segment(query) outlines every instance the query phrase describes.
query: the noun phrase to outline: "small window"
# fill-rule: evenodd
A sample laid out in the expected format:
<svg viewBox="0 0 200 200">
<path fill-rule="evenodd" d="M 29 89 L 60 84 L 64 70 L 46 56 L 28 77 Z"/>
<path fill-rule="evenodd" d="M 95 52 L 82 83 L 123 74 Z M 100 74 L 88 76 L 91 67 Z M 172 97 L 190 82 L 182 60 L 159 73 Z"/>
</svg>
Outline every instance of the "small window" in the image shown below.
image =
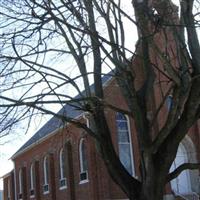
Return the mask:
<svg viewBox="0 0 200 200">
<path fill-rule="evenodd" d="M 44 179 L 43 192 L 44 194 L 49 192 L 49 168 L 48 159 L 46 155 L 43 161 L 43 167 Z"/>
<path fill-rule="evenodd" d="M 117 131 L 118 141 L 119 157 L 121 162 L 127 170 L 130 173 L 128 174 L 134 175 L 134 169 L 132 151 L 132 147 L 130 131 L 130 127 L 128 119 L 125 115 L 121 113 L 117 113 L 116 117 Z"/>
<path fill-rule="evenodd" d="M 89 181 L 88 180 L 88 166 L 87 162 L 86 151 L 85 140 L 82 138 L 80 141 L 79 147 L 79 151 L 80 167 L 80 179 L 81 183 Z"/>
<path fill-rule="evenodd" d="M 32 163 L 30 167 L 30 196 L 33 197 L 34 196 L 34 192 L 35 178 L 34 168 L 34 164 Z"/>
<path fill-rule="evenodd" d="M 60 189 L 66 188 L 66 184 L 65 169 L 65 164 L 64 166 L 65 160 L 64 160 L 65 158 L 63 148 L 60 150 L 59 156 L 59 160 L 60 174 Z"/>
</svg>

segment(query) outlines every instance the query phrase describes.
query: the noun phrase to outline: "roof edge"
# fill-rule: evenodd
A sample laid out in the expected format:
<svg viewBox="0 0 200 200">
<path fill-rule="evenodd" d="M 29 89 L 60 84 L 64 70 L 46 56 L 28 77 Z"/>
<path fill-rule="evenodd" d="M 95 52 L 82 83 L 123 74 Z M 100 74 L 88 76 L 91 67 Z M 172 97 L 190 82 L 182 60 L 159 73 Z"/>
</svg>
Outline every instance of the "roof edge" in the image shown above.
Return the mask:
<svg viewBox="0 0 200 200">
<path fill-rule="evenodd" d="M 24 149 L 23 149 L 20 151 L 16 153 L 10 158 L 12 161 L 19 156 L 24 153 L 31 149 L 35 146 L 39 144 L 40 144 L 45 141 L 51 137 L 53 137 L 56 133 L 57 135 L 57 132 L 61 129 L 65 127 L 62 126 L 58 128 L 53 131 L 47 135 L 41 138 L 37 141 L 32 144 Z M 79 115 L 74 119 L 78 119 L 82 117 L 84 113 L 83 113 Z M 68 123 L 64 126 L 66 126 L 70 123 Z"/>
<path fill-rule="evenodd" d="M 19 156 L 24 153 L 31 149 L 35 146 L 42 143 L 43 142 L 49 138 L 53 136 L 62 128 L 64 127 L 62 126 L 49 133 L 48 135 L 41 138 L 37 141 L 28 146 L 20 151 L 15 153 L 16 154 L 12 154 L 14 155 L 9 158 L 12 160 L 12 161 Z M 111 76 L 103 83 L 103 87 L 106 88 L 114 78 L 115 77 Z M 76 117 L 74 118 L 77 119 L 81 118 L 84 114 L 84 112 L 82 113 Z M 47 120 L 46 124 L 48 122 Z"/>
<path fill-rule="evenodd" d="M 13 168 L 11 171 L 0 177 L 2 179 L 9 177 L 14 170 Z"/>
<path fill-rule="evenodd" d="M 63 126 L 61 127 L 57 129 L 56 129 L 52 132 L 46 136 L 45 136 L 42 138 L 41 138 L 37 141 L 28 146 L 20 151 L 16 153 L 10 158 L 12 161 L 20 155 L 31 149 L 35 146 L 43 142 L 54 135 L 55 134 L 59 131 L 59 129 L 63 128 Z"/>
</svg>

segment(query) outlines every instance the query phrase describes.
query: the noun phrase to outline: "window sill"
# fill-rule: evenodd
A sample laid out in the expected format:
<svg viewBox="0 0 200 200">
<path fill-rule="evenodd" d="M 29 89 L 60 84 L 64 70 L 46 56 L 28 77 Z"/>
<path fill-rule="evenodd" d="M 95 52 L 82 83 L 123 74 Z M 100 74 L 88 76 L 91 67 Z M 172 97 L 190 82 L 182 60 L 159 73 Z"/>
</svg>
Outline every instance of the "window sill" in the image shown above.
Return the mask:
<svg viewBox="0 0 200 200">
<path fill-rule="evenodd" d="M 49 184 L 45 184 L 44 186 L 43 184 L 43 193 L 44 195 L 49 194 Z"/>
<path fill-rule="evenodd" d="M 31 195 L 30 198 L 35 198 L 35 195 Z"/>
<path fill-rule="evenodd" d="M 67 186 L 63 186 L 58 188 L 60 189 L 58 190 L 62 190 L 67 189 Z"/>
<path fill-rule="evenodd" d="M 49 194 L 49 191 L 46 191 L 42 193 L 45 195 Z"/>
<path fill-rule="evenodd" d="M 80 184 L 84 184 L 89 182 L 89 180 L 87 179 L 83 180 L 82 180 L 78 183 Z"/>
</svg>

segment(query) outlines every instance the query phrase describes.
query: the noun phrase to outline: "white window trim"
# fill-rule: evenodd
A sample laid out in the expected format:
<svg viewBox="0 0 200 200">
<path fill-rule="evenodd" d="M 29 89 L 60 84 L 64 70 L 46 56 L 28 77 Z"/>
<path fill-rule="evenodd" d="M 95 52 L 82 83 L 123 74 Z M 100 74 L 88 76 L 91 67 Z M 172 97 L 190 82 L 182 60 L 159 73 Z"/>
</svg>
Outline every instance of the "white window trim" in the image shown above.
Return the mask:
<svg viewBox="0 0 200 200">
<path fill-rule="evenodd" d="M 19 194 L 22 194 L 22 169 L 20 167 L 19 172 L 18 176 L 19 174 Z"/>
<path fill-rule="evenodd" d="M 47 169 L 48 171 L 47 166 L 47 162 L 48 162 L 47 158 L 48 160 L 47 156 L 45 156 L 43 162 L 43 168 L 44 178 L 43 193 L 45 195 L 49 193 L 49 184 L 47 178 Z M 47 185 L 48 185 L 48 190 L 46 191 L 44 191 L 44 186 Z"/>
<path fill-rule="evenodd" d="M 49 194 L 49 184 L 44 184 L 43 187 L 43 193 L 44 195 Z M 48 190 L 46 191 L 44 191 L 44 186 L 48 186 Z"/>
<path fill-rule="evenodd" d="M 60 151 L 59 156 L 59 163 L 60 167 L 59 165 L 60 169 L 60 179 L 61 181 L 64 177 L 63 164 L 63 158 L 62 160 L 63 154 L 63 147 Z"/>
<path fill-rule="evenodd" d="M 90 116 L 89 112 L 85 112 L 83 115 L 83 117 L 86 121 L 86 125 L 89 129 L 90 125 L 89 116 Z"/>
<path fill-rule="evenodd" d="M 132 176 L 136 177 L 134 176 L 136 175 L 135 172 L 135 167 L 133 157 L 133 151 L 132 138 L 130 124 L 130 120 L 128 116 L 124 114 L 120 113 L 121 114 L 125 116 L 127 122 L 128 132 L 129 139 L 129 143 L 127 142 L 119 142 L 118 140 L 118 145 L 121 144 L 129 144 L 130 150 L 131 162 L 131 166 Z M 117 123 L 121 121 L 121 122 L 125 120 L 120 120 L 122 119 L 118 120 L 117 119 Z M 123 132 L 123 130 L 119 130 L 122 132 Z"/>
<path fill-rule="evenodd" d="M 44 196 L 45 195 L 49 194 L 49 190 L 47 191 L 43 191 Z"/>
<path fill-rule="evenodd" d="M 33 169 L 34 165 L 33 162 L 30 167 L 30 192 L 32 189 L 35 193 L 34 189 L 35 191 L 34 186 L 34 182 L 33 179 L 34 181 L 33 176 L 34 174 L 33 173 L 34 167 Z M 30 198 L 35 198 L 35 194 L 31 195 L 30 194 Z"/>
<path fill-rule="evenodd" d="M 60 182 L 63 180 L 65 180 L 65 185 L 64 186 L 59 186 L 59 189 L 60 190 L 66 189 L 67 187 L 67 179 L 65 178 L 61 178 L 63 179 L 59 179 L 59 184 L 60 185 Z"/>
<path fill-rule="evenodd" d="M 7 187 L 8 197 L 10 200 L 11 196 L 11 186 L 10 179 L 8 179 Z"/>
<path fill-rule="evenodd" d="M 79 185 L 84 184 L 89 182 L 88 176 L 87 179 L 83 180 L 82 180 L 78 183 L 81 184 Z"/>
<path fill-rule="evenodd" d="M 84 138 L 81 138 L 79 145 L 79 157 L 80 167 L 80 171 L 81 173 L 84 172 L 83 167 L 83 158 L 82 147 L 84 140 Z"/>
<path fill-rule="evenodd" d="M 48 163 L 47 156 L 45 156 L 43 161 L 43 165 L 44 179 L 44 185 L 48 185 L 47 174 L 47 163 L 46 165 L 47 161 Z"/>
<path fill-rule="evenodd" d="M 43 162 L 43 166 L 44 180 L 43 190 L 43 194 L 49 194 L 49 184 L 47 179 L 50 178 L 46 176 L 50 174 L 47 174 L 47 170 L 49 170 L 46 168 L 50 166 L 48 164 L 47 166 L 48 160 L 47 156 L 45 156 Z M 48 185 L 48 190 L 46 191 L 44 191 L 44 186 L 45 186 Z"/>
<path fill-rule="evenodd" d="M 30 198 L 35 198 L 35 195 L 30 195 Z"/>
<path fill-rule="evenodd" d="M 86 118 L 86 124 L 89 129 L 90 127 L 90 123 L 88 118 Z"/>
<path fill-rule="evenodd" d="M 62 190 L 67 189 L 67 185 L 61 187 L 59 187 L 59 190 Z"/>
<path fill-rule="evenodd" d="M 127 120 L 128 128 L 129 139 L 130 143 L 130 149 L 131 157 L 132 171 L 132 176 L 133 176 L 137 175 L 135 173 L 135 166 L 133 158 L 133 149 L 132 138 L 130 124 L 130 120 L 128 116 L 126 114 L 125 116 Z"/>
<path fill-rule="evenodd" d="M 87 175 L 87 179 L 82 180 L 81 179 L 79 183 L 80 185 L 83 184 L 88 183 L 89 182 L 88 175 L 88 171 L 84 171 L 82 172 L 80 173 L 84 173 L 85 172 Z"/>
<path fill-rule="evenodd" d="M 66 189 L 67 187 L 67 180 L 64 174 L 63 163 L 63 151 L 64 153 L 63 148 L 61 148 L 59 155 L 59 163 L 60 173 L 59 185 L 60 185 L 60 182 L 63 180 L 65 180 L 65 185 L 64 186 L 59 186 L 59 191 L 60 190 Z"/>
<path fill-rule="evenodd" d="M 86 172 L 87 174 L 87 178 L 83 180 L 80 180 L 79 184 L 83 184 L 89 182 L 88 175 L 88 170 L 84 171 L 83 166 L 83 158 L 82 147 L 84 140 L 84 138 L 81 138 L 79 145 L 79 157 L 80 169 L 80 173 L 82 173 Z"/>
<path fill-rule="evenodd" d="M 33 166 L 34 168 L 33 162 L 30 167 L 30 190 L 34 190 L 34 186 L 33 175 L 33 169 L 34 171 Z"/>
</svg>

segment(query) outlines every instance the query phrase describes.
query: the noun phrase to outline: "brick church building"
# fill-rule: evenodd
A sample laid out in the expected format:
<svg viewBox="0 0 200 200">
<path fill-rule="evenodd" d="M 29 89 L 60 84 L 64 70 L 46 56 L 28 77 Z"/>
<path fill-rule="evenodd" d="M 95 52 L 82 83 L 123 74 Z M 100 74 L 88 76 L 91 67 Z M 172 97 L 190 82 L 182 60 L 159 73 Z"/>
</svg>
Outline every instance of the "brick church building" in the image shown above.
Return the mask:
<svg viewBox="0 0 200 200">
<path fill-rule="evenodd" d="M 101 159 L 95 149 L 95 145 L 92 138 L 81 129 L 77 128 L 73 124 L 64 125 L 61 120 L 53 117 L 30 139 L 11 157 L 14 163 L 14 170 L 8 174 L 4 176 L 4 200 L 36 200 L 61 200 L 65 199 L 76 200 L 89 200 L 128 199 L 125 195 L 109 176 Z M 114 146 L 121 157 L 121 161 L 132 175 L 138 178 L 140 178 L 138 162 L 139 158 L 138 145 L 134 123 L 134 121 L 123 114 L 108 110 L 107 113 L 107 118 L 113 133 L 112 136 Z M 200 161 L 200 123 L 196 123 L 190 130 L 188 134 L 180 144 L 176 159 L 172 168 L 181 163 L 189 161 L 194 162 Z M 200 187 L 199 170 L 190 171 L 186 170 L 176 179 L 166 186 L 166 199 L 174 199 L 175 194 L 171 191 L 176 191 L 183 195 L 185 194 L 196 196 L 200 191 Z M 119 87 L 116 83 L 116 80 L 110 76 L 103 76 L 104 90 L 106 100 L 121 108 L 126 108 L 126 104 L 121 94 Z M 67 105 L 61 109 L 60 113 L 66 113 L 71 117 L 84 121 L 87 125 L 88 121 L 86 113 L 75 110 L 72 106 Z M 127 138 L 125 142 L 120 140 L 120 126 L 124 126 L 124 130 L 127 134 Z M 166 120 L 167 105 L 162 111 L 160 119 Z M 126 153 L 120 151 L 121 145 L 125 145 L 127 150 Z M 136 66 L 139 64 L 136 58 L 133 64 Z M 156 93 L 156 99 L 160 98 L 159 93 Z M 138 85 L 140 81 L 138 78 Z"/>
<path fill-rule="evenodd" d="M 24 144 L 12 157 L 14 164 L 14 170 L 4 176 L 4 200 L 80 200 L 124 200 L 128 198 L 126 196 L 110 178 L 102 160 L 95 149 L 95 145 L 93 139 L 83 130 L 69 123 L 65 124 L 56 117 L 52 117 L 49 121 Z M 140 180 L 139 163 L 139 156 L 138 143 L 136 135 L 136 130 L 133 119 L 121 113 L 107 109 L 106 114 L 110 130 L 112 130 L 112 138 L 116 151 L 119 155 L 121 161 L 130 174 Z M 184 170 L 177 178 L 166 185 L 165 194 L 165 199 L 172 200 L 177 196 L 181 196 L 185 198 L 192 198 L 197 200 L 200 193 L 200 181 L 199 170 Z M 198 121 L 190 130 L 179 146 L 178 152 L 175 160 L 171 168 L 174 169 L 179 165 L 185 162 L 200 162 L 200 122 Z M 105 100 L 116 107 L 126 109 L 127 106 L 119 87 L 114 77 L 107 75 L 103 76 L 104 92 Z M 59 112 L 61 115 L 67 113 L 68 116 L 84 122 L 89 126 L 89 121 L 86 113 L 76 110 L 73 106 L 65 105 Z M 139 86 L 143 80 L 143 73 L 140 67 L 142 62 L 136 55 L 133 59 L 133 67 L 137 73 L 136 84 Z M 158 85 L 155 85 L 154 102 L 151 109 L 157 108 L 162 98 L 162 94 Z M 157 127 L 161 127 L 167 118 L 168 106 L 166 102 L 166 106 L 160 111 Z M 160 64 L 155 52 L 151 52 L 152 63 Z M 169 49 L 174 49 L 174 41 L 169 39 L 168 42 Z M 162 38 L 158 34 L 157 42 L 162 46 Z M 163 80 L 162 84 L 166 84 L 163 88 L 167 88 L 167 84 Z M 149 114 L 150 118 L 152 114 L 150 110 Z M 123 139 L 122 134 L 127 136 Z M 170 95 L 168 99 L 170 102 Z"/>
</svg>

